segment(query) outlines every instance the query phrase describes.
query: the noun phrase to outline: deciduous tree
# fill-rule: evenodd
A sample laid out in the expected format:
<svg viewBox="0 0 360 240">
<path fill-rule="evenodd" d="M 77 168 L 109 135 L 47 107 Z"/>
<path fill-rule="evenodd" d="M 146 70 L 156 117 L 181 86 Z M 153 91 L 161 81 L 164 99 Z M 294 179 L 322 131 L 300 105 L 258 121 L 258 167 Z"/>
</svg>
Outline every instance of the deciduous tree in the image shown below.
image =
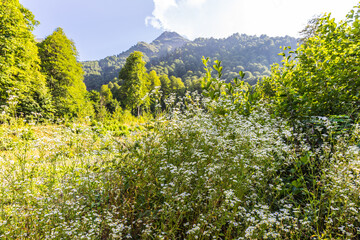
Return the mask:
<svg viewBox="0 0 360 240">
<path fill-rule="evenodd" d="M 141 106 L 144 102 L 144 97 L 146 93 L 146 89 L 145 76 L 146 73 L 145 62 L 142 58 L 143 54 L 140 52 L 135 51 L 127 58 L 124 66 L 121 70 L 119 74 L 119 79 L 122 79 L 124 81 L 122 86 L 120 90 L 122 95 L 124 99 L 121 99 L 121 102 L 125 108 L 133 111 L 136 109 L 139 116 Z"/>
<path fill-rule="evenodd" d="M 306 41 L 306 44 L 301 45 L 298 49 L 288 56 L 284 54 L 283 66 L 274 67 L 270 78 L 266 78 L 262 83 L 262 91 L 265 98 L 269 98 L 273 102 L 274 110 L 280 115 L 292 118 L 299 118 L 315 116 L 347 115 L 355 119 L 358 115 L 360 103 L 360 79 L 359 75 L 360 65 L 360 22 L 359 5 L 347 15 L 345 20 L 338 23 L 329 15 L 326 15 L 317 19 L 315 31 Z"/>
<path fill-rule="evenodd" d="M 57 116 L 68 116 L 73 117 L 87 115 L 92 113 L 91 105 L 89 103 L 86 99 L 86 88 L 83 82 L 83 71 L 81 65 L 77 60 L 78 54 L 74 42 L 67 38 L 62 28 L 58 28 L 42 42 L 39 45 L 39 52 L 41 59 L 41 65 L 43 73 L 46 75 L 47 83 L 51 93 L 56 110 Z"/>
<path fill-rule="evenodd" d="M 38 23 L 31 12 L 20 4 L 18 0 L 7 0 L 5 1 L 0 1 L 0 106 L 8 104 L 8 100 L 11 95 L 16 102 L 16 109 L 17 113 L 22 113 L 26 115 L 30 115 L 36 112 L 47 116 L 52 110 L 51 103 L 51 99 L 46 86 L 45 77 L 41 74 L 39 65 L 40 61 L 38 55 L 38 49 L 32 31 Z"/>
</svg>

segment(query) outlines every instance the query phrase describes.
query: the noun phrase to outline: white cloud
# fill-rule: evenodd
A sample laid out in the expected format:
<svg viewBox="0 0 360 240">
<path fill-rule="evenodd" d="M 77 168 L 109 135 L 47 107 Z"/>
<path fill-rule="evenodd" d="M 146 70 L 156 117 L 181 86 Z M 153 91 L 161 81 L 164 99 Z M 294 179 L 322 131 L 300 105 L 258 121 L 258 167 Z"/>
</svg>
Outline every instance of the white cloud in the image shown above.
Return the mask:
<svg viewBox="0 0 360 240">
<path fill-rule="evenodd" d="M 187 0 L 186 2 L 189 6 L 200 7 L 208 0 Z"/>
<path fill-rule="evenodd" d="M 316 15 L 326 12 L 332 12 L 337 19 L 341 19 L 357 4 L 358 0 L 279 0 L 153 0 L 155 7 L 152 16 L 146 17 L 146 24 L 161 29 L 175 31 L 192 39 L 196 37 L 226 37 L 237 32 L 255 35 L 266 34 L 272 36 L 281 36 L 286 35 L 297 36 L 299 31 L 301 31 L 309 19 Z"/>
<path fill-rule="evenodd" d="M 162 25 L 161 21 L 154 17 L 151 17 L 149 16 L 145 18 L 145 23 L 148 27 L 150 25 L 154 27 L 155 28 L 159 29 L 163 28 Z"/>
</svg>

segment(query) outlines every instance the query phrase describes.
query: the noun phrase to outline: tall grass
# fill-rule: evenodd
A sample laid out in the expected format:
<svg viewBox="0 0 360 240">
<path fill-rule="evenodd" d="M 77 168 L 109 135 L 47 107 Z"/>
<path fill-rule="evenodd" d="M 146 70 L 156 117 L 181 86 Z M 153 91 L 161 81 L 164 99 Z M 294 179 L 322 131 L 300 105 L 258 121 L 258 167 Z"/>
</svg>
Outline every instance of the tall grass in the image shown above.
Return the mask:
<svg viewBox="0 0 360 240">
<path fill-rule="evenodd" d="M 168 114 L 146 123 L 127 134 L 119 135 L 98 125 L 72 124 L 61 126 L 24 125 L 20 126 L 9 125 L 0 127 L 0 238 L 5 239 L 357 239 L 359 235 L 359 176 L 360 166 L 359 149 L 349 136 L 339 136 L 335 139 L 324 135 L 322 144 L 315 146 L 310 145 L 306 135 L 292 132 L 285 120 L 271 117 L 262 107 L 245 117 L 234 112 L 226 115 L 220 115 L 205 110 L 207 105 L 227 104 L 221 101 L 215 102 L 193 96 L 190 102 L 179 101 Z M 352 134 L 353 138 L 360 135 L 357 127 Z M 323 120 L 327 129 L 332 127 L 328 120 Z"/>
</svg>

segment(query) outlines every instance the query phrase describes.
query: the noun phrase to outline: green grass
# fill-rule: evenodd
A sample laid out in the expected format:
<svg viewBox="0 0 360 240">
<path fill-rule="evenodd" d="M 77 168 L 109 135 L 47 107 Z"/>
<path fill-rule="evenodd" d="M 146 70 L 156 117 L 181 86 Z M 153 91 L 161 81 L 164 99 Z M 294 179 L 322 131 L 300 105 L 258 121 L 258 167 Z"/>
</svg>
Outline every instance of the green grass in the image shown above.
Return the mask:
<svg viewBox="0 0 360 240">
<path fill-rule="evenodd" d="M 292 132 L 284 120 L 271 118 L 265 110 L 260 109 L 247 117 L 234 113 L 223 116 L 204 111 L 194 105 L 177 107 L 162 117 L 142 123 L 137 127 L 122 123 L 98 124 L 35 125 L 27 124 L 1 125 L 0 133 L 0 239 L 7 239 L 327 239 L 357 239 L 359 235 L 360 163 L 359 148 L 345 136 L 338 136 L 336 141 L 324 135 L 324 143 L 316 147 L 309 145 L 305 135 Z M 126 128 L 126 134 L 117 134 L 118 129 Z M 355 128 L 353 136 L 360 135 Z"/>
</svg>

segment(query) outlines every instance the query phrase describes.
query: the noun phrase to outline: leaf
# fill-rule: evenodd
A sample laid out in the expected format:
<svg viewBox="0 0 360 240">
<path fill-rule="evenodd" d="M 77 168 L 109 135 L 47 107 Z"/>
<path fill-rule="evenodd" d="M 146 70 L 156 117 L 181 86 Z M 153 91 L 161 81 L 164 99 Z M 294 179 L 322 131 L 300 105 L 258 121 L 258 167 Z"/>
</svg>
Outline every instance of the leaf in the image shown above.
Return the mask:
<svg viewBox="0 0 360 240">
<path fill-rule="evenodd" d="M 246 74 L 242 71 L 239 71 L 240 78 L 243 79 L 244 79 L 245 75 Z"/>
</svg>

